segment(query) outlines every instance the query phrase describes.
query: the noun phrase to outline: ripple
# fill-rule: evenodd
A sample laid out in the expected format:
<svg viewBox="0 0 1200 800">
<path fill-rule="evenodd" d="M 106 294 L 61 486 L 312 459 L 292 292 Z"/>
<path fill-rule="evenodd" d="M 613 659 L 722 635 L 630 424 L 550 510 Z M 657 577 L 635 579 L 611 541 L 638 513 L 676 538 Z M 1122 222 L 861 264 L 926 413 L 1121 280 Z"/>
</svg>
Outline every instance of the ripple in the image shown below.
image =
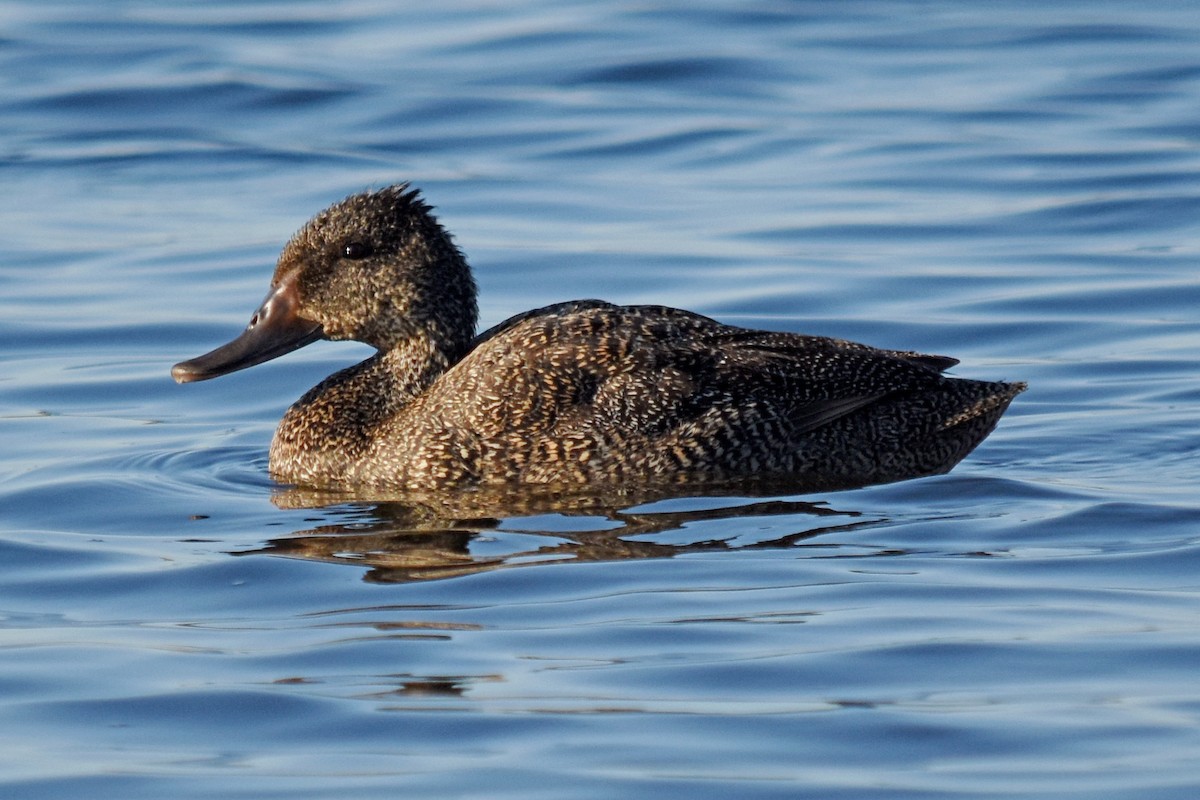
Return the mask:
<svg viewBox="0 0 1200 800">
<path fill-rule="evenodd" d="M 119 118 L 132 113 L 154 112 L 166 107 L 181 107 L 191 113 L 207 113 L 217 109 L 236 110 L 243 108 L 271 109 L 321 106 L 354 95 L 354 89 L 345 86 L 324 88 L 300 85 L 295 86 L 273 85 L 267 82 L 214 77 L 206 80 L 183 81 L 168 85 L 134 85 L 116 88 L 100 87 L 75 90 L 25 102 L 28 109 L 79 112 Z"/>
<path fill-rule="evenodd" d="M 640 84 L 644 83 L 665 84 L 687 84 L 699 82 L 709 85 L 715 81 L 763 79 L 768 80 L 779 77 L 780 73 L 764 61 L 729 57 L 710 57 L 706 58 L 679 58 L 644 61 L 610 67 L 582 74 L 571 80 L 571 84 Z"/>
</svg>

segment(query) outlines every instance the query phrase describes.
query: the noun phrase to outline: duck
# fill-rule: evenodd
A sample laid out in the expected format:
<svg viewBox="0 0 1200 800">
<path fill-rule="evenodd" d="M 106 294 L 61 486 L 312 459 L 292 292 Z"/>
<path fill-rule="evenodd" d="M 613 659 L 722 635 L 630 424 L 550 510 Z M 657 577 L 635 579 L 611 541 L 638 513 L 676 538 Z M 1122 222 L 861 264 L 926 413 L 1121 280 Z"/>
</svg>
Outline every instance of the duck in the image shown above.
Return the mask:
<svg viewBox="0 0 1200 800">
<path fill-rule="evenodd" d="M 469 264 L 418 189 L 402 183 L 352 195 L 316 214 L 282 247 L 267 295 L 240 335 L 209 353 L 174 365 L 171 376 L 180 384 L 210 379 L 271 360 L 318 340 L 351 340 L 373 346 L 375 354 L 322 380 L 286 410 L 269 447 L 269 473 L 277 482 L 301 486 L 436 490 L 491 486 L 582 488 L 685 484 L 708 485 L 790 478 L 852 486 L 947 472 L 988 436 L 1025 383 L 970 380 L 944 374 L 958 359 L 871 346 L 829 337 L 735 327 L 687 310 L 657 305 L 618 305 L 594 299 L 567 301 L 527 311 L 477 334 L 477 286 Z"/>
</svg>

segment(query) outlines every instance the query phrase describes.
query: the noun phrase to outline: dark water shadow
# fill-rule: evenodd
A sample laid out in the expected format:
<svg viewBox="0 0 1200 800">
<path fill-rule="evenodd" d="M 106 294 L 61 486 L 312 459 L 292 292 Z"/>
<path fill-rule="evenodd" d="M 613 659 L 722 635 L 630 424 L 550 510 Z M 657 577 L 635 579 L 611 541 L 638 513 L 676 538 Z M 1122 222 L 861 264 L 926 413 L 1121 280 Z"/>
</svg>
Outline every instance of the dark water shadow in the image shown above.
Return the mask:
<svg viewBox="0 0 1200 800">
<path fill-rule="evenodd" d="M 757 483 L 733 486 L 640 488 L 589 493 L 532 492 L 527 489 L 474 490 L 451 493 L 353 493 L 295 488 L 281 489 L 271 498 L 281 509 L 320 508 L 344 519 L 274 538 L 254 550 L 239 551 L 234 555 L 268 555 L 347 565 L 365 569 L 364 581 L 390 583 L 445 579 L 493 570 L 574 561 L 600 562 L 668 558 L 691 553 L 790 547 L 814 537 L 881 523 L 877 514 L 867 518 L 857 511 L 832 509 L 826 503 L 786 499 L 782 496 L 850 488 L 846 486 Z M 796 517 L 787 534 L 762 536 L 762 529 L 776 527 L 783 517 Z M 698 525 L 692 536 L 666 536 Z M 729 521 L 714 537 L 711 522 Z M 749 519 L 776 519 L 771 525 L 751 524 Z"/>
</svg>

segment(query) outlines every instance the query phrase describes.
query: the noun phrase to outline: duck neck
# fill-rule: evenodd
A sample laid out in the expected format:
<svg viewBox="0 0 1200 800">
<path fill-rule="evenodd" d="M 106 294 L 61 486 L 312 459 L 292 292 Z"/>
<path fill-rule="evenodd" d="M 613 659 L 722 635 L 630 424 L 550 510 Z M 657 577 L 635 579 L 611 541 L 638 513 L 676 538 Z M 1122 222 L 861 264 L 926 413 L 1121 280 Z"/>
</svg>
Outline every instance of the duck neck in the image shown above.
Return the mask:
<svg viewBox="0 0 1200 800">
<path fill-rule="evenodd" d="M 404 339 L 387 350 L 379 353 L 371 361 L 379 359 L 379 373 L 372 377 L 377 383 L 371 388 L 390 401 L 382 419 L 388 418 L 422 392 L 464 355 L 466 346 L 456 341 L 443 341 L 436 337 L 428 335 L 416 335 Z"/>
</svg>

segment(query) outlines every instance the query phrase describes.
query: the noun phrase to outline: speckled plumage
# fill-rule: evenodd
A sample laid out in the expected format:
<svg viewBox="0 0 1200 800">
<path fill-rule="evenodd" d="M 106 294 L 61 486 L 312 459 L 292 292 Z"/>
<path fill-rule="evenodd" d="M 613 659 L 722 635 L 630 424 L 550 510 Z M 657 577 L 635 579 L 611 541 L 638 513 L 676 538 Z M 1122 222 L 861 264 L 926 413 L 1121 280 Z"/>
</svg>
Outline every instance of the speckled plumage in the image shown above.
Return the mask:
<svg viewBox="0 0 1200 800">
<path fill-rule="evenodd" d="M 594 300 L 568 302 L 526 312 L 472 338 L 476 317 L 475 285 L 466 262 L 416 192 L 402 185 L 350 197 L 315 217 L 284 247 L 271 285 L 295 292 L 297 316 L 326 338 L 359 340 L 377 347 L 378 354 L 321 382 L 286 412 L 270 448 L 270 470 L 277 479 L 306 485 L 429 488 L 494 484 L 591 486 L 687 482 L 708 483 L 795 476 L 845 485 L 892 480 L 948 470 L 983 440 L 1024 384 L 949 379 L 940 372 L 957 362 L 949 358 L 877 349 L 836 339 L 731 327 L 690 312 L 658 306 L 618 306 Z"/>
</svg>

